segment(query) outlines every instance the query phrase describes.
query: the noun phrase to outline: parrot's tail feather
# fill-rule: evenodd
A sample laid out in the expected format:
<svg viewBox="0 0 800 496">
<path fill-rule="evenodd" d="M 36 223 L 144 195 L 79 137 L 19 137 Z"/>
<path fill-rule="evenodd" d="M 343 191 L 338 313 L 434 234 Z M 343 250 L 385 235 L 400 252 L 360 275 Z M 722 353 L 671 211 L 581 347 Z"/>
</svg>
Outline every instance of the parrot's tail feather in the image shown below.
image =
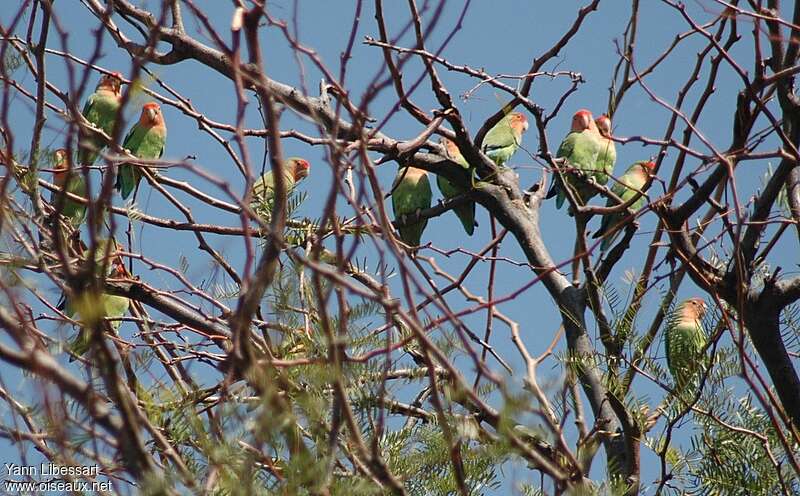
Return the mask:
<svg viewBox="0 0 800 496">
<path fill-rule="evenodd" d="M 566 198 L 566 196 L 562 194 L 558 194 L 556 200 L 556 205 L 557 209 L 560 209 L 563 205 Z"/>
<path fill-rule="evenodd" d="M 462 223 L 463 226 L 465 231 L 468 236 L 472 236 L 474 233 L 474 224 L 472 224 Z"/>
<path fill-rule="evenodd" d="M 600 229 L 595 232 L 592 236 L 592 239 L 596 239 L 601 237 L 607 232 L 608 232 L 610 226 L 608 225 L 607 218 L 604 218 L 602 223 Z"/>
<path fill-rule="evenodd" d="M 616 237 L 617 236 L 608 236 L 602 240 L 600 247 L 602 253 L 608 250 Z"/>
<path fill-rule="evenodd" d="M 546 196 L 545 195 L 545 199 L 549 199 L 557 195 L 558 191 L 557 180 L 558 179 L 554 180 Z"/>
</svg>

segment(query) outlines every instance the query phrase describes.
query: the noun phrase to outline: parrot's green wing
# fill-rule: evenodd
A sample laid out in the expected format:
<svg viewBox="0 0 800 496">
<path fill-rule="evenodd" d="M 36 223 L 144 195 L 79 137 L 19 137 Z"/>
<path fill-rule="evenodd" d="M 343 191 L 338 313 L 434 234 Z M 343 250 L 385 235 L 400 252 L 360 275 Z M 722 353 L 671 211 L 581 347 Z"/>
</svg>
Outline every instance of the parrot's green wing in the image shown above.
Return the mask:
<svg viewBox="0 0 800 496">
<path fill-rule="evenodd" d="M 106 318 L 119 319 L 127 314 L 130 306 L 130 299 L 122 296 L 108 294 L 104 294 L 102 299 Z M 112 329 L 116 332 L 122 324 L 122 320 L 115 320 L 108 322 Z"/>
<path fill-rule="evenodd" d="M 166 141 L 166 135 L 164 130 L 160 128 L 146 127 L 137 124 L 131 128 L 124 141 L 123 147 L 129 150 L 132 154 L 138 158 L 146 160 L 153 160 L 161 158 L 164 152 Z M 130 164 L 121 164 L 119 168 L 116 187 L 120 192 L 123 199 L 127 199 L 139 183 L 142 175 L 138 167 Z"/>
<path fill-rule="evenodd" d="M 576 140 L 579 135 L 579 133 L 570 132 L 561 143 L 557 151 L 557 158 L 570 157 L 575 147 Z"/>
<path fill-rule="evenodd" d="M 560 171 L 555 173 L 552 185 L 546 196 L 547 199 L 557 196 L 556 205 L 559 210 L 562 206 L 566 197 L 564 190 L 563 179 L 563 175 Z M 561 143 L 558 149 L 556 157 L 559 158 L 567 158 L 568 162 L 572 155 L 579 133 L 570 132 Z M 564 164 L 564 166 L 568 166 L 571 164 Z"/>
<path fill-rule="evenodd" d="M 476 206 L 474 201 L 469 201 L 464 204 L 458 206 L 453 209 L 462 224 L 466 233 L 471 236 L 474 233 Z M 466 190 L 452 183 L 447 179 L 441 175 L 437 175 L 437 185 L 444 198 L 449 200 L 462 194 L 466 193 Z"/>
<path fill-rule="evenodd" d="M 71 316 L 77 314 L 82 323 L 81 329 L 69 345 L 69 349 L 76 355 L 80 356 L 85 354 L 91 346 L 91 329 L 98 319 L 104 318 L 119 319 L 127 314 L 130 306 L 130 300 L 125 297 L 103 293 L 98 297 L 92 297 L 89 292 L 79 295 L 76 303 L 67 302 L 65 313 Z M 116 333 L 122 323 L 120 319 L 107 322 L 112 332 Z"/>
<path fill-rule="evenodd" d="M 254 183 L 252 189 L 252 197 L 250 206 L 264 221 L 269 222 L 274 204 L 275 188 L 273 172 L 270 170 L 257 179 Z M 293 175 L 288 169 L 284 173 L 284 181 L 287 191 L 287 196 L 293 191 L 296 185 Z"/>
<path fill-rule="evenodd" d="M 109 136 L 112 132 L 117 116 L 120 103 L 119 99 L 106 92 L 94 92 L 87 100 L 82 113 L 85 118 L 95 126 L 101 129 Z M 80 140 L 86 142 L 86 146 L 81 148 L 79 155 L 79 163 L 86 165 L 90 165 L 94 163 L 105 144 L 101 138 L 84 137 L 82 132 Z"/>
<path fill-rule="evenodd" d="M 67 199 L 64 206 L 63 215 L 68 218 L 73 226 L 77 228 L 85 220 L 87 207 L 86 205 L 72 200 Z M 67 192 L 86 198 L 87 194 L 87 190 L 84 178 L 78 174 L 74 174 L 68 183 Z"/>
<path fill-rule="evenodd" d="M 591 175 L 599 185 L 605 185 L 608 181 L 609 176 L 613 174 L 613 171 L 616 160 L 616 151 L 615 146 L 612 140 L 603 138 L 599 138 L 600 146 L 594 168 L 595 173 Z"/>
<path fill-rule="evenodd" d="M 395 219 L 401 219 L 402 217 L 430 207 L 432 199 L 432 192 L 428 178 L 426 174 L 417 174 L 410 172 L 406 173 L 402 168 L 397 177 L 398 182 L 392 194 L 392 203 Z M 403 242 L 411 246 L 419 246 L 423 232 L 427 224 L 427 218 L 419 222 L 399 229 L 400 236 Z"/>
<path fill-rule="evenodd" d="M 127 164 L 121 164 L 118 169 L 118 174 L 115 186 L 120 192 L 123 199 L 127 199 L 135 187 L 138 182 L 138 174 L 134 171 L 135 167 Z M 130 151 L 133 155 L 137 155 L 134 149 L 136 145 L 141 142 L 144 131 L 142 127 L 137 123 L 128 132 L 123 142 L 123 147 Z"/>
<path fill-rule="evenodd" d="M 702 351 L 706 344 L 706 337 L 700 322 L 674 322 L 666 329 L 665 342 L 667 364 L 677 387 L 685 386 L 700 369 L 702 360 Z"/>
<path fill-rule="evenodd" d="M 253 202 L 259 201 L 266 203 L 270 203 L 275 195 L 274 189 L 275 187 L 273 173 L 272 171 L 268 171 L 254 182 L 252 190 Z M 284 180 L 287 190 L 287 194 L 292 192 L 295 186 L 295 182 L 291 171 L 284 171 Z"/>
<path fill-rule="evenodd" d="M 468 170 L 470 167 L 469 163 L 466 160 L 459 152 L 458 156 L 453 158 L 453 160 L 466 170 Z"/>
<path fill-rule="evenodd" d="M 602 219 L 600 230 L 592 237 L 597 238 L 603 236 L 612 228 L 626 216 L 625 211 L 606 215 Z M 613 193 L 622 199 L 623 202 L 627 202 L 636 192 L 616 182 L 611 189 Z M 601 251 L 607 250 L 612 244 L 618 233 L 614 235 L 605 237 L 601 243 Z M 643 196 L 640 201 L 635 202 L 630 208 L 636 210 L 642 206 L 640 205 L 636 206 L 644 201 Z M 615 206 L 616 202 L 609 199 L 606 206 Z M 621 180 L 624 181 L 624 176 Z"/>
<path fill-rule="evenodd" d="M 65 197 L 63 209 L 60 213 L 70 221 L 71 225 L 77 229 L 85 219 L 86 215 L 86 205 Z M 73 171 L 66 187 L 66 192 L 85 198 L 87 197 L 87 188 L 83 177 L 78 173 Z M 51 204 L 55 205 L 57 198 L 60 193 L 54 191 L 51 195 Z"/>
<path fill-rule="evenodd" d="M 493 160 L 498 165 L 503 165 L 511 158 L 518 148 L 520 144 L 510 125 L 510 120 L 507 115 L 491 129 L 486 135 L 482 143 L 483 152 Z"/>
<path fill-rule="evenodd" d="M 621 199 L 625 204 L 637 195 L 640 197 L 630 205 L 629 210 L 638 211 L 645 204 L 646 198 L 644 195 L 639 195 L 639 191 L 643 192 L 648 184 L 648 180 L 646 174 L 637 163 L 629 168 L 623 176 L 611 187 L 611 191 Z M 598 238 L 603 236 L 613 228 L 627 216 L 627 211 L 621 211 L 616 213 L 605 215 L 602 221 L 600 230 L 592 238 Z M 619 233 L 619 231 L 613 235 L 605 237 L 600 245 L 603 252 L 609 248 Z M 606 205 L 609 207 L 617 205 L 615 201 L 609 198 Z"/>
<path fill-rule="evenodd" d="M 578 133 L 574 132 L 569 133 L 559 147 L 557 158 L 566 158 L 568 163 L 565 167 L 573 167 L 585 173 L 590 173 L 595 170 L 597 157 L 600 150 L 600 143 L 597 137 L 589 130 Z M 585 205 L 591 197 L 595 195 L 596 191 L 572 174 L 561 174 L 561 178 L 554 181 L 551 189 L 546 198 L 550 198 L 557 195 L 556 206 L 561 209 L 567 196 L 564 187 L 564 180 L 567 185 L 574 189 L 581 204 Z"/>
</svg>

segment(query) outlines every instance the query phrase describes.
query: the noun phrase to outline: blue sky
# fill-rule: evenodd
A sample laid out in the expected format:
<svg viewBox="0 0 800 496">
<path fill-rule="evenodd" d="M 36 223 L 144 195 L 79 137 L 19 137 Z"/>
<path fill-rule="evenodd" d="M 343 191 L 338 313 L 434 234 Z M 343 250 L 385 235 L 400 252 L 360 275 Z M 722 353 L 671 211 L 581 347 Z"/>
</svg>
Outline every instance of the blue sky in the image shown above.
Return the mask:
<svg viewBox="0 0 800 496">
<path fill-rule="evenodd" d="M 553 45 L 574 20 L 580 2 L 472 1 L 461 27 L 442 55 L 453 63 L 482 68 L 493 74 L 524 74 L 534 58 Z M 602 2 L 600 11 L 590 15 L 577 37 L 544 69 L 578 71 L 586 79 L 548 128 L 548 144 L 554 150 L 568 129 L 572 112 L 587 107 L 599 116 L 607 107 L 609 84 L 617 57 L 615 40 L 620 40 L 628 18 L 629 2 Z M 300 42 L 314 50 L 335 74 L 352 24 L 353 6 L 350 2 L 306 1 L 297 2 Z M 169 67 L 152 65 L 148 67 L 211 119 L 232 122 L 235 116 L 233 83 L 193 61 Z M 163 108 L 170 133 L 165 158 L 178 160 L 193 155 L 196 164 L 242 193 L 244 181 L 220 146 L 198 131 L 196 123 L 173 108 Z M 500 308 L 522 325 L 523 338 L 532 354 L 545 351 L 561 321 L 543 286 L 536 285 Z M 209 257 L 198 256 L 193 235 L 146 226 L 136 232 L 141 252 L 165 264 L 177 266 L 182 255 L 188 258 L 190 276 L 195 282 L 208 277 Z M 660 2 L 642 2 L 636 57 L 638 67 L 646 66 L 668 46 L 676 34 L 689 28 L 676 12 Z M 635 86 L 626 96 L 614 119 L 614 135 L 662 138 L 670 113 Z M 721 150 L 730 142 L 733 106 L 742 82 L 724 64 L 715 92 L 698 128 Z M 345 83 L 356 103 L 383 63 L 379 49 L 361 44 L 364 36 L 378 37 L 370 1 L 366 2 Z M 459 108 L 473 134 L 507 97 L 484 85 L 465 99 L 459 97 L 478 84 L 474 79 L 441 69 L 440 73 L 452 95 L 458 96 Z M 705 41 L 696 35 L 682 44 L 646 82 L 653 92 L 672 104 Z M 324 158 L 324 149 L 286 138 L 283 143 L 285 154 L 303 156 L 312 163 L 312 175 L 300 187 L 310 193 L 298 214 L 318 217 L 331 181 L 331 170 Z M 467 238 L 452 213 L 432 220 L 423 238 L 440 248 L 479 251 L 490 239 L 488 214 L 479 207 L 477 234 Z M 270 29 L 262 36 L 267 76 L 291 84 L 300 84 L 298 62 L 277 29 Z M 69 28 L 69 47 L 82 58 L 90 55 L 97 21 L 75 3 L 57 2 L 54 6 L 62 25 Z M 556 261 L 571 257 L 575 229 L 566 214 L 547 201 L 541 212 L 543 238 Z M 657 221 L 654 214 L 646 213 L 629 252 L 608 281 L 624 293 L 628 290 L 624 272 L 640 270 Z M 542 177 L 542 162 L 535 158 L 539 145 L 533 125 L 523 141 L 524 149 L 510 161 L 528 186 Z M 525 268 L 499 262 L 495 295 L 509 294 L 529 282 L 535 275 Z M 537 79 L 530 98 L 549 111 L 569 85 L 567 78 L 551 80 Z M 737 185 L 743 203 L 756 191 L 768 162 L 746 162 L 737 173 Z M 139 194 L 139 207 L 154 215 L 180 219 L 182 215 L 146 187 Z M 382 131 L 399 138 L 412 138 L 422 130 L 416 121 L 401 112 L 394 114 Z M 453 27 L 463 5 L 449 1 L 439 28 L 428 40 L 428 48 L 435 51 Z M 617 173 L 621 173 L 630 163 L 654 155 L 658 149 L 634 143 L 618 147 Z M 225 37 L 231 16 L 230 2 L 197 1 Z M 106 38 L 101 66 L 127 74 L 131 65 L 125 53 Z M 241 239 L 207 236 L 238 270 L 244 261 Z M 491 343 L 519 370 L 523 370 L 506 328 L 497 323 Z M 238 218 L 189 202 L 198 221 L 236 226 Z M 385 2 L 391 31 L 395 33 L 409 18 L 404 2 Z M 396 98 L 389 87 L 370 104 L 369 113 L 381 122 Z M 57 149 L 63 141 L 64 122 L 51 115 L 43 142 Z M 485 294 L 489 263 L 481 263 L 465 282 L 470 291 Z M 687 4 L 688 12 L 699 21 L 709 21 L 719 8 L 710 0 Z M 426 79 L 411 96 L 425 111 L 439 108 Z M 752 59 L 751 25 L 744 22 L 739 29 L 746 39 L 732 51 L 745 62 Z M 49 76 L 56 85 L 67 87 L 63 59 L 48 57 Z M 775 266 L 795 267 L 796 259 L 789 245 L 781 243 L 773 253 Z M 138 265 L 138 276 L 161 287 L 176 288 L 177 282 Z M 28 102 L 16 100 L 19 130 L 31 129 L 32 110 Z M 307 86 L 314 95 L 321 75 L 306 58 L 301 64 Z M 294 4 L 287 0 L 270 3 L 271 15 L 291 21 Z M 315 134 L 314 125 L 285 112 L 282 125 Z M 657 477 L 655 458 L 643 449 L 644 483 Z M 470 260 L 462 254 L 439 260 L 443 267 L 456 273 Z M 503 243 L 500 255 L 522 261 L 522 252 L 510 236 Z M 636 394 L 659 398 L 662 392 L 644 379 L 635 383 Z M 387 190 L 397 169 L 395 163 L 386 163 L 377 172 Z M 423 72 L 422 64 L 413 60 L 404 71 L 407 86 Z M 648 326 L 658 300 L 654 296 L 648 299 L 639 330 Z M 254 163 L 260 164 L 264 149 L 262 140 L 248 139 Z M 669 151 L 659 176 L 668 180 L 677 153 Z M 558 380 L 561 372 L 551 360 L 542 370 L 543 376 Z M 167 172 L 172 177 L 196 182 L 196 177 L 179 168 Z M 482 333 L 484 312 L 465 319 Z M 250 126 L 261 127 L 253 104 L 246 118 Z M 697 291 L 689 280 L 682 285 L 681 297 L 694 295 Z M 16 147 L 22 151 L 29 141 L 29 135 L 20 130 Z M 448 299 L 456 310 L 470 305 L 457 298 Z M 702 86 L 696 87 L 686 106 L 691 110 Z M 367 242 L 357 256 L 375 255 Z M 31 380 L 20 381 L 20 392 L 30 392 Z M 341 198 L 339 215 L 352 214 Z M 532 474 L 522 471 L 509 478 L 529 479 Z M 398 44 L 411 47 L 414 41 L 406 35 Z M 2 367 L 4 381 L 16 375 Z M 690 159 L 686 170 L 693 170 L 700 164 Z M 603 456 L 595 462 L 595 472 L 603 465 Z M 130 108 L 128 118 L 138 116 L 138 110 Z M 600 223 L 596 218 L 589 228 L 595 231 Z M 188 30 L 199 26 L 187 19 Z M 695 139 L 691 145 L 707 152 Z M 224 198 L 222 190 L 208 190 Z M 119 24 L 133 35 L 124 21 Z M 23 81 L 32 88 L 31 78 Z"/>
</svg>

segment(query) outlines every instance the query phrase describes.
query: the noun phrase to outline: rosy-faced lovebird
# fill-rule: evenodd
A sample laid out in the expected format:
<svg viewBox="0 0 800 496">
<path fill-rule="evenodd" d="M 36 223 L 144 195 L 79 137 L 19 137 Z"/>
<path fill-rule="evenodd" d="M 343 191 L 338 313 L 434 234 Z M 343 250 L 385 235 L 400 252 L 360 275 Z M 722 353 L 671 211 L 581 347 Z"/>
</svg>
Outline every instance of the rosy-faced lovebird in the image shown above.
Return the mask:
<svg viewBox="0 0 800 496">
<path fill-rule="evenodd" d="M 465 203 L 453 208 L 453 210 L 462 224 L 466 233 L 471 236 L 473 234 L 475 226 L 475 220 L 476 206 L 474 201 L 469 201 Z M 437 185 L 444 198 L 448 200 L 466 193 L 466 189 L 453 183 L 441 175 L 437 175 Z M 447 153 L 447 157 L 460 165 L 471 174 L 472 172 L 468 164 L 458 149 L 457 145 L 452 141 L 446 138 L 442 138 L 441 143 L 444 147 Z"/>
<path fill-rule="evenodd" d="M 611 119 L 606 115 L 602 115 L 596 119 L 596 125 L 598 130 L 601 147 L 597 159 L 596 168 L 597 174 L 593 176 L 598 185 L 605 185 L 613 172 L 616 161 L 616 150 L 611 131 L 612 127 Z"/>
<path fill-rule="evenodd" d="M 160 106 L 155 102 L 148 102 L 143 106 L 139 121 L 132 127 L 126 136 L 123 145 L 131 154 L 140 159 L 147 160 L 155 160 L 160 158 L 164 152 L 167 135 L 167 130 Z M 127 163 L 120 164 L 115 187 L 120 193 L 123 199 L 127 199 L 133 191 L 137 188 L 142 175 L 138 165 Z"/>
<path fill-rule="evenodd" d="M 596 182 L 604 184 L 608 179 L 607 175 L 598 173 L 598 158 L 603 145 L 600 134 L 590 111 L 583 109 L 573 114 L 571 130 L 560 145 L 556 157 L 566 159 L 566 163 L 562 164 L 564 168 L 574 168 L 581 171 L 588 177 L 595 177 Z M 588 200 L 596 194 L 596 190 L 584 182 L 577 179 L 573 174 L 557 173 L 546 198 L 556 197 L 556 208 L 561 208 L 567 196 L 564 186 L 564 181 L 575 193 L 580 204 L 585 205 Z"/>
<path fill-rule="evenodd" d="M 66 192 L 86 198 L 87 189 L 83 176 L 77 171 L 72 169 L 67 151 L 64 149 L 59 149 L 54 152 L 53 159 L 53 180 L 54 184 Z M 72 226 L 77 228 L 84 221 L 86 214 L 86 205 L 65 197 L 63 207 L 61 214 L 69 221 Z M 50 203 L 55 206 L 58 197 L 61 193 L 55 191 L 51 193 Z"/>
<path fill-rule="evenodd" d="M 307 160 L 297 157 L 290 157 L 283 162 L 283 174 L 287 195 L 293 190 L 297 183 L 306 178 L 310 172 L 310 165 Z M 261 203 L 269 205 L 273 200 L 275 192 L 274 190 L 275 186 L 273 173 L 271 169 L 254 182 L 252 192 L 253 199 L 252 206 Z"/>
<path fill-rule="evenodd" d="M 487 133 L 484 138 L 482 145 L 482 151 L 500 167 L 509 160 L 518 149 L 522 141 L 522 135 L 528 128 L 528 121 L 525 115 L 519 112 L 512 112 L 505 116 L 492 128 Z"/>
<path fill-rule="evenodd" d="M 689 382 L 702 368 L 703 356 L 702 352 L 708 339 L 701 323 L 707 309 L 706 303 L 702 298 L 694 297 L 681 302 L 676 308 L 675 312 L 668 323 L 665 333 L 665 342 L 667 363 L 677 388 L 687 386 Z"/>
<path fill-rule="evenodd" d="M 91 348 L 91 336 L 92 328 L 99 324 L 105 319 L 119 319 L 127 314 L 131 301 L 126 297 L 110 294 L 104 292 L 99 294 L 88 290 L 78 294 L 74 300 L 67 300 L 64 309 L 65 314 L 71 317 L 76 315 L 81 324 L 81 328 L 76 337 L 71 341 L 69 348 L 74 354 L 80 356 L 85 354 Z M 108 278 L 127 278 L 127 272 L 120 257 L 115 255 L 108 267 Z M 121 320 L 112 320 L 107 322 L 109 331 L 116 334 L 122 322 Z M 105 249 L 98 244 L 98 254 L 97 258 L 101 259 Z M 71 362 L 75 358 L 70 358 Z"/>
<path fill-rule="evenodd" d="M 430 208 L 432 199 L 432 192 L 426 170 L 411 167 L 399 168 L 399 170 L 393 185 L 392 204 L 395 220 L 403 223 L 406 216 L 414 214 L 424 209 Z M 412 247 L 419 246 L 423 232 L 427 224 L 427 219 L 423 219 L 416 223 L 399 228 L 400 238 L 406 244 Z"/>
<path fill-rule="evenodd" d="M 121 74 L 113 73 L 109 75 L 103 75 L 100 80 L 95 92 L 88 97 L 81 114 L 92 124 L 110 136 L 116 121 L 121 101 Z M 79 133 L 79 142 L 80 148 L 78 157 L 80 165 L 90 165 L 94 163 L 100 152 L 107 145 L 101 137 L 81 129 Z"/>
<path fill-rule="evenodd" d="M 622 177 L 612 186 L 611 191 L 626 203 L 637 195 L 638 197 L 628 208 L 636 212 L 644 205 L 646 198 L 643 194 L 651 183 L 651 179 L 656 165 L 653 161 L 639 161 L 630 166 Z M 618 234 L 619 230 L 611 234 L 607 234 L 613 230 L 629 215 L 625 210 L 603 216 L 600 230 L 592 238 L 604 237 L 600 247 L 602 251 L 607 250 L 611 245 Z M 617 206 L 617 202 L 609 197 L 607 207 Z"/>
</svg>

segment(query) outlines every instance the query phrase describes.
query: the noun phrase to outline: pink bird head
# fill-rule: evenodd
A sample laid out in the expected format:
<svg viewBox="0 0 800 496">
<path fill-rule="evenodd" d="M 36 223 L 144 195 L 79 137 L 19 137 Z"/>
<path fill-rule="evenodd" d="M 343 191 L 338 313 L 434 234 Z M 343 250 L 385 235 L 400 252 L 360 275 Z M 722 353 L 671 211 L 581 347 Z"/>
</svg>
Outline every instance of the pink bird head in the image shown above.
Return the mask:
<svg viewBox="0 0 800 496">
<path fill-rule="evenodd" d="M 64 149 L 58 149 L 53 152 L 53 171 L 54 183 L 59 186 L 63 186 L 67 176 L 66 172 L 69 170 L 68 152 Z"/>
<path fill-rule="evenodd" d="M 651 176 L 655 174 L 656 164 L 655 162 L 651 161 L 642 161 L 644 162 L 640 162 L 642 169 L 647 175 Z"/>
<path fill-rule="evenodd" d="M 110 276 L 116 278 L 125 278 L 127 274 L 127 271 L 121 256 L 115 256 L 112 260 L 112 265 L 111 269 Z"/>
<path fill-rule="evenodd" d="M 114 73 L 103 75 L 99 81 L 97 89 L 99 90 L 103 89 L 104 90 L 110 91 L 119 97 L 121 94 L 122 74 L 118 72 L 114 72 Z"/>
<path fill-rule="evenodd" d="M 165 125 L 162 112 L 158 103 L 154 102 L 149 102 L 144 104 L 141 115 L 138 123 L 147 127 L 161 127 Z"/>
<path fill-rule="evenodd" d="M 511 128 L 518 134 L 520 134 L 528 130 L 529 125 L 527 117 L 522 113 L 518 112 L 514 112 L 509 114 L 510 124 Z"/>
<path fill-rule="evenodd" d="M 681 309 L 683 317 L 694 320 L 702 319 L 707 310 L 707 304 L 701 297 L 692 297 L 683 302 Z"/>
<path fill-rule="evenodd" d="M 585 130 L 594 128 L 595 125 L 592 114 L 589 110 L 581 109 L 574 114 L 572 120 L 571 132 L 581 132 Z"/>
<path fill-rule="evenodd" d="M 58 149 L 53 152 L 54 169 L 59 170 L 64 170 L 68 168 L 68 163 L 67 159 L 68 157 L 68 153 L 66 149 Z"/>
<path fill-rule="evenodd" d="M 309 175 L 310 171 L 310 164 L 307 160 L 300 158 L 294 157 L 289 159 L 289 162 L 293 168 L 292 172 L 295 183 L 305 178 Z"/>
<path fill-rule="evenodd" d="M 442 142 L 445 146 L 447 152 L 450 157 L 457 157 L 461 154 L 456 143 L 446 138 L 442 138 Z"/>
<path fill-rule="evenodd" d="M 612 127 L 611 118 L 604 114 L 599 117 L 595 121 L 598 129 L 601 135 L 607 138 L 611 138 L 611 129 Z"/>
</svg>

